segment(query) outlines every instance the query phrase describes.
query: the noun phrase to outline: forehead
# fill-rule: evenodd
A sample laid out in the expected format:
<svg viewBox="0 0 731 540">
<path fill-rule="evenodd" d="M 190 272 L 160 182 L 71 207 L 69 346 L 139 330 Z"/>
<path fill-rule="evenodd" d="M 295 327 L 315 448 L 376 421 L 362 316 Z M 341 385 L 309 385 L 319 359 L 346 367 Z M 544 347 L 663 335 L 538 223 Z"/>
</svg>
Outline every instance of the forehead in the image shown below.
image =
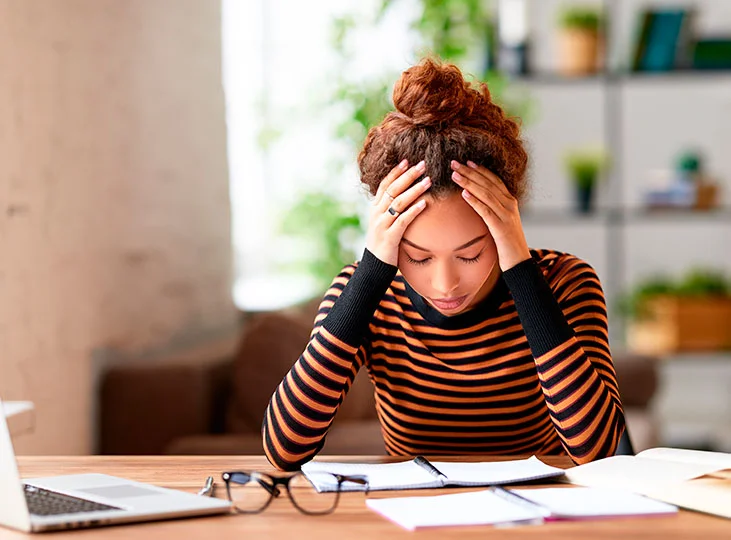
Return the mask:
<svg viewBox="0 0 731 540">
<path fill-rule="evenodd" d="M 452 252 L 455 248 L 489 232 L 483 220 L 458 193 L 454 193 L 445 198 L 434 199 L 426 196 L 427 206 L 415 219 L 409 226 L 404 234 L 404 238 L 415 244 L 432 252 Z"/>
</svg>

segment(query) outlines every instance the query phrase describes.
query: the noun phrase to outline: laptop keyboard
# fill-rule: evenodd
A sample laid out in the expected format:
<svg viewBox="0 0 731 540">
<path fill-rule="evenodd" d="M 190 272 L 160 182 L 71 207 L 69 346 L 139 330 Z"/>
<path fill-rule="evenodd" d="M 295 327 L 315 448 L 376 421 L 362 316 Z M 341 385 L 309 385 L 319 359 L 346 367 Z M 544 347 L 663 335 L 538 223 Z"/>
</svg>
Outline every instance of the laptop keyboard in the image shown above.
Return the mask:
<svg viewBox="0 0 731 540">
<path fill-rule="evenodd" d="M 24 490 L 30 514 L 41 516 L 47 516 L 65 514 L 69 514 L 107 510 L 122 510 L 120 508 L 103 504 L 50 491 L 37 487 L 28 485 L 24 485 Z"/>
</svg>

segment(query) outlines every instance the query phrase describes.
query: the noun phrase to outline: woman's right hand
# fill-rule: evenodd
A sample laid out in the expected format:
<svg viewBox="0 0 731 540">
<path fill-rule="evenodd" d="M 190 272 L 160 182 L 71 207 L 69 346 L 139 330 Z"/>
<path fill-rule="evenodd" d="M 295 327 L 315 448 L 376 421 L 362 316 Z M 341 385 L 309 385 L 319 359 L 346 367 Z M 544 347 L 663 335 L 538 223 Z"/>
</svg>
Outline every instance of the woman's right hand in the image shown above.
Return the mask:
<svg viewBox="0 0 731 540">
<path fill-rule="evenodd" d="M 389 173 L 380 184 L 373 203 L 367 232 L 366 247 L 374 255 L 383 262 L 394 266 L 398 266 L 398 250 L 403 235 L 407 227 L 426 206 L 424 198 L 415 204 L 414 203 L 431 185 L 430 177 L 426 177 L 416 184 L 409 188 L 426 170 L 424 160 L 409 169 L 406 159 L 393 169 Z"/>
</svg>

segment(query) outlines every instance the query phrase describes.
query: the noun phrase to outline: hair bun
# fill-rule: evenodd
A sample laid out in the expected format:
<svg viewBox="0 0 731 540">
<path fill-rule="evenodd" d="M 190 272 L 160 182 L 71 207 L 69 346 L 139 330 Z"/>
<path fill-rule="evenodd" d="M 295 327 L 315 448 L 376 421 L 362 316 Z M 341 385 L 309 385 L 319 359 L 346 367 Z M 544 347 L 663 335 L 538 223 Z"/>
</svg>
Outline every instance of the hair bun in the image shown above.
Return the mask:
<svg viewBox="0 0 731 540">
<path fill-rule="evenodd" d="M 484 89 L 485 95 L 473 88 L 464 78 L 459 68 L 451 64 L 440 64 L 430 59 L 426 59 L 417 65 L 406 70 L 394 87 L 393 100 L 396 109 L 416 125 L 439 126 L 464 123 L 489 104 L 489 93 Z"/>
</svg>

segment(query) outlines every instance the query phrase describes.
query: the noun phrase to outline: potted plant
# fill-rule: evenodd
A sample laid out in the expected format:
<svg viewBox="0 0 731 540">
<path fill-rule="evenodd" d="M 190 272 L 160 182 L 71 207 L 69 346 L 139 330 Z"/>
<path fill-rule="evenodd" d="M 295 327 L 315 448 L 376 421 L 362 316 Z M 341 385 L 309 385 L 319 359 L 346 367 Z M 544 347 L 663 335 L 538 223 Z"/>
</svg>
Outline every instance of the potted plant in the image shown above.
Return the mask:
<svg viewBox="0 0 731 540">
<path fill-rule="evenodd" d="M 567 76 L 582 76 L 594 74 L 599 70 L 601 57 L 603 49 L 603 18 L 601 10 L 597 7 L 582 5 L 566 5 L 559 11 L 559 29 L 558 38 L 559 60 L 559 72 Z"/>
<path fill-rule="evenodd" d="M 679 282 L 661 276 L 642 281 L 622 300 L 621 309 L 629 320 L 627 336 L 628 346 L 634 351 L 651 354 L 659 354 L 673 352 L 709 350 L 722 350 L 731 348 L 731 284 L 722 273 L 706 269 L 690 270 Z"/>
<path fill-rule="evenodd" d="M 576 210 L 581 213 L 588 213 L 592 211 L 594 196 L 599 179 L 608 167 L 608 158 L 605 152 L 599 149 L 587 149 L 577 148 L 568 151 L 565 156 L 565 164 L 569 176 L 574 186 L 576 198 Z"/>
</svg>

